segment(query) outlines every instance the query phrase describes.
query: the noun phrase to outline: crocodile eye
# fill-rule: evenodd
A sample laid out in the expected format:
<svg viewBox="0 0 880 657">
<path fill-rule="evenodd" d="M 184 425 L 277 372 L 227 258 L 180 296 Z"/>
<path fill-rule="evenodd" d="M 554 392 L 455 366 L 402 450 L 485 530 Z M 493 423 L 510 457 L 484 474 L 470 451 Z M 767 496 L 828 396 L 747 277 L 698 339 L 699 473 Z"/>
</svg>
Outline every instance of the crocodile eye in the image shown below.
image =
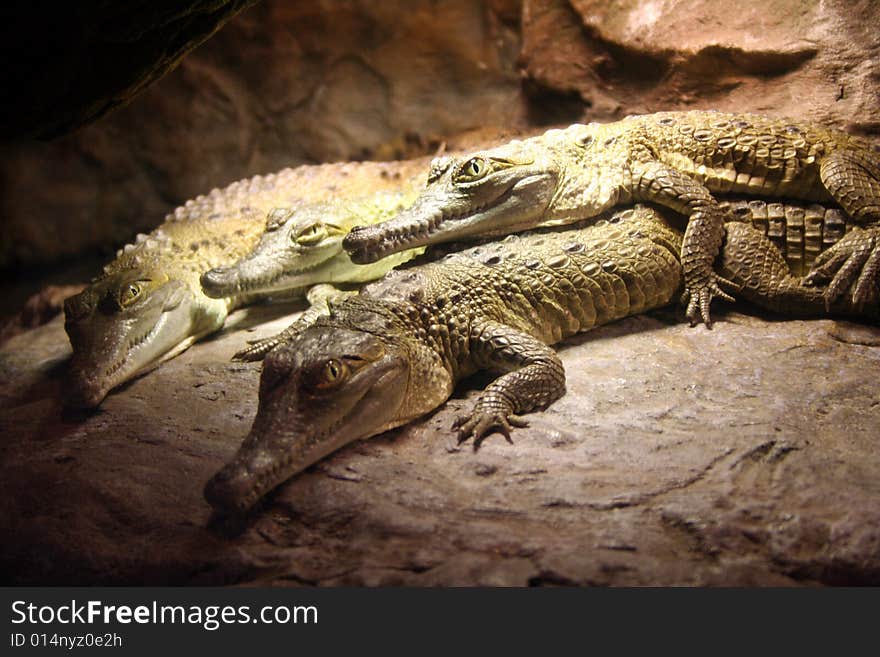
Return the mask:
<svg viewBox="0 0 880 657">
<path fill-rule="evenodd" d="M 302 229 L 291 234 L 291 239 L 297 244 L 303 246 L 311 246 L 317 244 L 326 238 L 328 233 L 325 225 L 321 221 L 307 225 Z"/>
<path fill-rule="evenodd" d="M 324 365 L 321 371 L 320 378 L 316 384 L 316 388 L 321 389 L 326 389 L 331 388 L 343 382 L 348 375 L 348 369 L 344 362 L 337 359 L 330 359 Z"/>
<path fill-rule="evenodd" d="M 485 176 L 488 171 L 488 165 L 483 158 L 475 157 L 467 161 L 461 169 L 459 173 L 459 179 L 467 181 L 473 181 L 478 180 Z"/>
<path fill-rule="evenodd" d="M 122 288 L 119 295 L 119 302 L 122 307 L 126 307 L 135 301 L 140 296 L 142 289 L 138 283 L 130 283 Z"/>
</svg>

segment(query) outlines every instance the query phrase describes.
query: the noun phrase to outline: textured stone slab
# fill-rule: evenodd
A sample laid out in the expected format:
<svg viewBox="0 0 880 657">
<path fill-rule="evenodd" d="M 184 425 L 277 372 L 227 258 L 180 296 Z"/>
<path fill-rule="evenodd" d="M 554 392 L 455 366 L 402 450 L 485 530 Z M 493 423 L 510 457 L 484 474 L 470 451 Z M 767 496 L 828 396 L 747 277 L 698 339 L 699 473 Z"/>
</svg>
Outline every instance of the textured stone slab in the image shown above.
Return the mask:
<svg viewBox="0 0 880 657">
<path fill-rule="evenodd" d="M 450 427 L 455 411 L 471 401 L 485 379 L 470 381 L 443 409 L 411 425 L 342 450 L 280 488 L 238 533 L 212 525 L 200 488 L 245 436 L 255 412 L 259 365 L 228 362 L 245 339 L 270 335 L 290 322 L 289 307 L 259 307 L 238 313 L 225 331 L 109 396 L 99 412 L 85 416 L 64 415 L 59 407 L 67 348 L 60 320 L 12 339 L 0 352 L 0 417 L 4 428 L 0 460 L 0 522 L 8 531 L 0 551 L 3 581 L 17 583 L 234 583 L 356 585 L 696 584 L 759 585 L 880 583 L 880 420 L 877 376 L 880 348 L 838 340 L 853 331 L 828 320 L 772 321 L 731 312 L 711 330 L 686 327 L 671 311 L 627 320 L 569 341 L 560 348 L 568 374 L 568 395 L 514 434 L 514 445 L 490 437 L 479 451 L 457 446 Z M 877 330 L 858 326 L 858 342 L 872 342 Z"/>
<path fill-rule="evenodd" d="M 876 117 L 880 102 L 876 93 L 880 61 L 879 4 L 869 1 L 853 2 L 805 0 L 781 0 L 771 3 L 760 0 L 741 0 L 733 12 L 729 3 L 716 0 L 523 0 L 521 61 L 528 80 L 544 93 L 550 92 L 572 107 L 583 101 L 591 120 L 609 120 L 629 114 L 660 110 L 698 108 L 755 112 L 818 121 L 868 135 L 879 132 Z"/>
</svg>

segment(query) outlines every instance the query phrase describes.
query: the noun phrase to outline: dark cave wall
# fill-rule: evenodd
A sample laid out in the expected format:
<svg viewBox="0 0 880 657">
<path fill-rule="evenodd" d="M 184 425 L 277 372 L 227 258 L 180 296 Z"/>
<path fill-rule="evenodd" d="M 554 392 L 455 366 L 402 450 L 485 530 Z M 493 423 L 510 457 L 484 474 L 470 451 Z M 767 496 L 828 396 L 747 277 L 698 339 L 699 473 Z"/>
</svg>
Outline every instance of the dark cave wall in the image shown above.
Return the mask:
<svg viewBox="0 0 880 657">
<path fill-rule="evenodd" d="M 519 7 L 516 2 L 431 1 L 287 2 L 280 0 L 261 3 L 241 14 L 165 78 L 148 88 L 134 103 L 73 134 L 48 143 L 24 142 L 3 145 L 0 172 L 3 189 L 0 211 L 5 219 L 0 230 L 0 267 L 44 264 L 102 248 L 106 252 L 159 223 L 167 211 L 189 198 L 241 178 L 305 162 L 371 158 L 386 159 L 421 153 L 437 146 L 446 135 L 485 125 L 519 125 L 523 124 L 517 68 Z"/>
<path fill-rule="evenodd" d="M 430 152 L 452 135 L 483 126 L 521 130 L 556 122 L 615 119 L 629 113 L 692 107 L 758 112 L 813 119 L 865 134 L 880 133 L 880 6 L 870 1 L 787 0 L 773 3 L 743 0 L 734 12 L 722 0 L 484 0 L 426 0 L 290 2 L 267 0 L 239 14 L 163 79 L 147 88 L 135 101 L 93 125 L 54 141 L 5 143 L 0 160 L 0 268 L 29 267 L 111 250 L 161 221 L 165 213 L 188 198 L 240 178 L 304 162 L 405 157 Z"/>
<path fill-rule="evenodd" d="M 185 54 L 206 40 L 229 19 L 258 0 L 124 0 L 113 2 L 94 0 L 61 3 L 54 0 L 8 0 L 0 5 L 0 38 L 4 51 L 0 72 L 0 82 L 6 92 L 0 111 L 0 138 L 31 136 L 46 138 L 62 135 L 98 119 L 113 109 L 129 102 L 144 89 L 171 70 Z"/>
</svg>

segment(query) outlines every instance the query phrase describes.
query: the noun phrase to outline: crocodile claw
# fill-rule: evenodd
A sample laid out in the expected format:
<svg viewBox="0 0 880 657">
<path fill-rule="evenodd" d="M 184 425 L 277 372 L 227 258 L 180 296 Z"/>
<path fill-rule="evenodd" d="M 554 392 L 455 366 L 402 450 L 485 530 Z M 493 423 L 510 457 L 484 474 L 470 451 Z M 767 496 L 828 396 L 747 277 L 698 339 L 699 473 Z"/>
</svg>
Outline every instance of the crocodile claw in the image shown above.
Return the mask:
<svg viewBox="0 0 880 657">
<path fill-rule="evenodd" d="M 687 304 L 686 315 L 692 327 L 696 325 L 701 321 L 711 328 L 710 305 L 713 298 L 717 297 L 730 302 L 735 302 L 735 298 L 722 289 L 722 285 L 738 291 L 741 287 L 731 281 L 713 273 L 712 278 L 706 283 L 695 287 L 688 286 L 682 295 L 681 304 Z"/>
<path fill-rule="evenodd" d="M 249 362 L 262 360 L 279 342 L 274 336 L 267 338 L 247 341 L 250 346 L 235 353 L 232 357 L 233 361 Z"/>
<path fill-rule="evenodd" d="M 827 288 L 824 294 L 826 309 L 830 310 L 831 306 L 854 284 L 852 299 L 856 308 L 861 308 L 877 299 L 877 284 L 880 277 L 880 227 L 862 230 L 854 229 L 842 238 L 839 242 L 817 257 L 810 272 L 804 279 L 805 285 L 819 285 L 827 282 Z"/>
<path fill-rule="evenodd" d="M 492 411 L 475 408 L 472 413 L 465 413 L 457 416 L 451 428 L 458 429 L 458 445 L 462 444 L 473 436 L 474 440 L 473 447 L 475 453 L 485 438 L 493 433 L 500 433 L 505 437 L 508 443 L 513 444 L 510 434 L 513 427 L 523 428 L 528 426 L 528 421 L 518 415 L 510 414 L 500 410 Z"/>
</svg>

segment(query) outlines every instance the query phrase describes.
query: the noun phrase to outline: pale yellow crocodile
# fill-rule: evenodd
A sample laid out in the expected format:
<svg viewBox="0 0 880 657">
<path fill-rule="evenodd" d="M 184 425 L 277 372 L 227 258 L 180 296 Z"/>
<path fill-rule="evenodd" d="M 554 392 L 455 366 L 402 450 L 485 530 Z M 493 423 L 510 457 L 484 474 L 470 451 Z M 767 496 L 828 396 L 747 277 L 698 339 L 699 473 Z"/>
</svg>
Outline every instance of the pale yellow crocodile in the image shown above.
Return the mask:
<svg viewBox="0 0 880 657">
<path fill-rule="evenodd" d="M 422 187 L 427 158 L 401 162 L 380 162 L 309 165 L 243 180 L 189 201 L 167 216 L 163 224 L 148 235 L 140 235 L 135 243 L 126 246 L 85 291 L 65 301 L 66 329 L 73 348 L 69 396 L 71 405 L 96 407 L 112 388 L 180 353 L 198 339 L 221 328 L 230 310 L 254 296 L 243 289 L 221 298 L 211 298 L 203 292 L 199 279 L 206 270 L 234 263 L 254 247 L 265 230 L 269 212 L 277 207 L 300 208 L 307 213 L 322 213 L 332 224 L 334 212 L 351 213 L 350 199 L 369 198 L 384 191 L 397 193 Z M 371 214 L 365 210 L 360 219 L 369 221 Z M 389 194 L 388 203 L 399 203 Z"/>
<path fill-rule="evenodd" d="M 562 225 L 596 215 L 616 205 L 644 201 L 668 207 L 689 216 L 681 252 L 689 319 L 709 323 L 709 307 L 712 297 L 731 298 L 722 288 L 725 282 L 712 268 L 723 238 L 725 214 L 713 194 L 741 194 L 838 204 L 854 223 L 880 232 L 880 153 L 865 139 L 802 122 L 753 115 L 691 110 L 634 116 L 609 124 L 576 125 L 459 158 L 440 158 L 434 161 L 426 190 L 411 207 L 387 222 L 351 231 L 344 244 L 355 262 L 369 262 L 404 249 L 477 236 L 500 235 L 540 226 Z M 846 289 L 861 271 L 853 301 L 863 304 L 873 292 L 880 269 L 880 241 L 875 234 L 869 244 L 860 239 L 861 251 L 854 248 L 854 241 L 846 240 L 824 257 L 813 281 L 832 280 L 828 288 L 829 304 Z"/>
</svg>

